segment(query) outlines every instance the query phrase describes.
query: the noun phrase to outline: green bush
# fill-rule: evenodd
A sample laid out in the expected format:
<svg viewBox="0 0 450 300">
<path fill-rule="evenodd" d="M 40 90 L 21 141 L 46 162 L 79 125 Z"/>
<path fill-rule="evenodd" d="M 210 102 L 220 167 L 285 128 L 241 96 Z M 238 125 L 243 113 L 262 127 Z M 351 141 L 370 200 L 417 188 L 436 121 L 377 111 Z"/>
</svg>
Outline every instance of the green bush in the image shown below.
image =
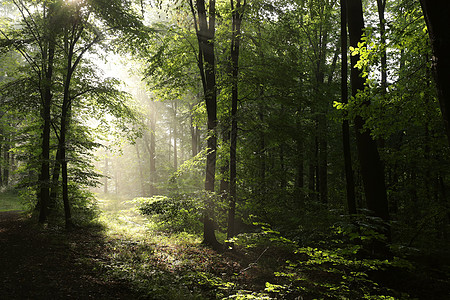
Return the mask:
<svg viewBox="0 0 450 300">
<path fill-rule="evenodd" d="M 202 229 L 201 217 L 203 212 L 204 200 L 198 193 L 194 194 L 176 194 L 169 197 L 167 196 L 156 196 L 149 198 L 138 198 L 134 199 L 138 204 L 138 209 L 141 214 L 153 217 L 153 218 L 163 230 L 167 230 L 173 232 L 178 232 L 201 233 Z"/>
</svg>

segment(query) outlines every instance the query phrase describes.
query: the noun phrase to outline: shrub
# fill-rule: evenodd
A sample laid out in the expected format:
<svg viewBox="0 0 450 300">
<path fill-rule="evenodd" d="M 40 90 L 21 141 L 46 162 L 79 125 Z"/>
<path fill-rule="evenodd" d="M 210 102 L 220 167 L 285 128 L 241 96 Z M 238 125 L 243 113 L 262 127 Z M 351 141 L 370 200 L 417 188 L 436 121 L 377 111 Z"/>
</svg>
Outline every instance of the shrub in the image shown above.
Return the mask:
<svg viewBox="0 0 450 300">
<path fill-rule="evenodd" d="M 200 233 L 202 230 L 201 216 L 203 211 L 204 203 L 203 199 L 196 194 L 177 194 L 172 196 L 156 196 L 149 198 L 138 198 L 134 199 L 138 204 L 138 209 L 141 214 L 153 217 L 153 218 L 163 230 L 168 230 L 172 232 L 179 232 Z"/>
</svg>

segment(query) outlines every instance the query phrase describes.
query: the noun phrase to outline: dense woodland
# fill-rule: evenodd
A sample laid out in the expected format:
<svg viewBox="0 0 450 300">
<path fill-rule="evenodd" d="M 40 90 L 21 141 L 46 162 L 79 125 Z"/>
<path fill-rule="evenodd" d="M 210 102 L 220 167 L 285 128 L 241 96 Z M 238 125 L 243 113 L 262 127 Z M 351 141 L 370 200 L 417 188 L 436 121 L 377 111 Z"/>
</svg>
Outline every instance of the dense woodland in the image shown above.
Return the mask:
<svg viewBox="0 0 450 300">
<path fill-rule="evenodd" d="M 157 224 L 158 230 L 170 233 L 186 232 L 200 237 L 203 244 L 221 253 L 248 247 L 277 248 L 282 262 L 292 260 L 282 271 L 276 270 L 277 284 L 266 282 L 265 292 L 281 299 L 293 299 L 304 293 L 312 297 L 386 299 L 383 295 L 409 299 L 407 295 L 356 288 L 370 281 L 365 272 L 410 266 L 409 257 L 432 257 L 440 264 L 450 249 L 450 65 L 449 2 L 425 0 L 378 1 L 356 0 L 139 0 L 3 0 L 0 9 L 0 183 L 2 190 L 17 193 L 40 224 L 63 224 L 72 231 L 93 222 L 101 213 L 97 199 L 112 197 L 129 200 L 140 213 Z M 314 257 L 315 264 L 336 267 L 330 273 L 342 272 L 353 277 L 354 286 L 323 294 L 303 288 L 297 275 L 313 265 L 295 261 L 295 255 Z M 440 274 L 448 278 L 450 268 Z"/>
</svg>

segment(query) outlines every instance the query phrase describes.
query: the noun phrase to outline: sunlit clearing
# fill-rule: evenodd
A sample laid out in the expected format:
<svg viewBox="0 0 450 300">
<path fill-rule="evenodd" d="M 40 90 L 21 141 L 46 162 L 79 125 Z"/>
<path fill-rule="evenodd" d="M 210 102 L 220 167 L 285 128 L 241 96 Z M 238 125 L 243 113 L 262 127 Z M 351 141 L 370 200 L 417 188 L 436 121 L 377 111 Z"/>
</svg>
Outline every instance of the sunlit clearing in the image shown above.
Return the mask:
<svg viewBox="0 0 450 300">
<path fill-rule="evenodd" d="M 186 233 L 168 234 L 164 234 L 158 231 L 155 223 L 149 218 L 144 217 L 137 212 L 136 203 L 132 201 L 113 194 L 106 195 L 97 195 L 99 205 L 102 212 L 98 220 L 105 225 L 108 235 L 123 240 L 127 240 L 143 242 L 143 241 L 161 246 L 191 245 L 200 243 L 200 238 L 194 235 Z"/>
</svg>

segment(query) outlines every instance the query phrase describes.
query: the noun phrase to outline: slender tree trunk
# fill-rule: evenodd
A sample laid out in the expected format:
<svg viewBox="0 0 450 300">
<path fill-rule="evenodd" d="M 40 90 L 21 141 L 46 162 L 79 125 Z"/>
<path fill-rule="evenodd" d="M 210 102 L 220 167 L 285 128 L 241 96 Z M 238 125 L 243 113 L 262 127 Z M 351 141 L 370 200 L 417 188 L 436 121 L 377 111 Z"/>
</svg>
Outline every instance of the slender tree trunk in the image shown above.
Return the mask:
<svg viewBox="0 0 450 300">
<path fill-rule="evenodd" d="M 10 151 L 9 153 L 10 147 L 10 138 L 9 138 L 5 136 L 3 140 L 4 140 L 3 153 L 3 183 L 6 187 L 7 186 L 9 185 L 10 177 L 9 179 L 10 167 Z"/>
<path fill-rule="evenodd" d="M 56 204 L 59 186 L 58 185 L 60 176 L 61 166 L 60 162 L 61 160 L 61 153 L 59 148 L 56 153 L 55 160 L 52 175 L 52 183 L 50 195 L 50 200 L 49 207 L 51 207 Z"/>
<path fill-rule="evenodd" d="M 385 220 L 389 220 L 388 204 L 384 179 L 384 174 L 383 165 L 380 158 L 377 147 L 376 142 L 372 139 L 370 130 L 363 127 L 366 121 L 360 116 L 356 116 L 355 121 L 356 137 L 362 176 L 366 200 L 368 208 L 377 216 Z M 348 26 L 350 41 L 350 45 L 356 48 L 362 37 L 364 26 L 362 5 L 361 0 L 347 0 L 347 8 Z M 356 96 L 359 91 L 363 91 L 365 80 L 361 76 L 361 71 L 355 66 L 359 59 L 359 55 L 351 56 L 351 63 L 352 65 L 351 74 L 352 96 Z M 362 105 L 369 105 L 368 99 Z"/>
<path fill-rule="evenodd" d="M 15 157 L 14 153 L 10 153 L 10 172 L 13 173 L 14 173 L 17 168 L 17 164 L 16 155 Z M 12 144 L 9 146 L 13 148 L 16 146 L 13 144 Z M 11 142 L 13 142 L 12 139 Z"/>
<path fill-rule="evenodd" d="M 385 23 L 386 25 L 385 14 L 386 0 L 377 0 L 377 4 L 379 20 L 380 30 L 380 41 L 382 45 L 381 68 L 381 82 L 382 94 L 386 94 L 387 84 L 387 63 L 386 40 L 386 34 Z"/>
<path fill-rule="evenodd" d="M 156 126 L 156 122 L 153 117 L 154 116 L 151 116 L 149 128 L 150 128 L 150 133 L 148 138 L 146 134 L 145 133 L 143 138 L 144 140 L 144 144 L 147 150 L 149 157 L 149 163 L 150 171 L 149 169 L 150 184 L 149 188 L 150 196 L 152 196 L 156 194 L 156 158 L 155 154 L 156 149 L 156 145 L 155 143 L 156 141 L 155 132 L 154 130 Z"/>
<path fill-rule="evenodd" d="M 312 200 L 317 200 L 319 184 L 320 179 L 318 175 L 318 156 L 319 152 L 318 145 L 317 121 L 315 118 L 313 127 L 314 125 L 312 140 L 311 154 L 309 162 L 309 179 L 308 183 L 309 193 L 309 198 Z"/>
<path fill-rule="evenodd" d="M 44 49 L 43 67 L 44 73 L 43 84 L 41 88 L 41 97 L 42 103 L 41 116 L 43 120 L 41 154 L 40 156 L 41 160 L 41 166 L 39 178 L 40 184 L 40 194 L 39 199 L 40 205 L 39 222 L 42 223 L 46 222 L 48 215 L 48 206 L 50 199 L 50 144 L 51 122 L 51 109 L 52 101 L 53 63 L 54 65 L 55 43 L 54 38 L 49 32 L 48 41 L 46 41 L 47 49 Z M 49 15 L 48 19 L 51 19 L 53 14 L 51 6 L 48 13 Z"/>
<path fill-rule="evenodd" d="M 119 193 L 119 192 L 120 174 L 118 170 L 116 168 L 115 173 L 115 194 L 118 195 Z"/>
<path fill-rule="evenodd" d="M 209 0 L 209 13 L 207 14 L 206 9 L 205 0 L 198 0 L 196 3 L 197 12 L 196 14 L 192 0 L 190 0 L 190 5 L 195 22 L 195 27 L 199 46 L 198 65 L 202 82 L 207 112 L 207 128 L 208 132 L 207 143 L 208 148 L 206 165 L 205 190 L 214 193 L 215 181 L 216 158 L 217 140 L 216 132 L 217 124 L 217 104 L 215 68 L 214 38 L 215 34 L 215 19 L 216 15 L 215 6 L 215 0 Z M 204 223 L 203 242 L 217 249 L 221 247 L 215 236 L 215 227 L 212 218 L 213 215 L 211 210 L 212 205 L 207 203 L 203 219 Z"/>
<path fill-rule="evenodd" d="M 62 189 L 63 201 L 65 216 L 65 222 L 66 228 L 70 228 L 73 226 L 71 214 L 71 210 L 69 201 L 68 190 L 68 177 L 67 164 L 68 166 L 67 157 L 67 144 L 66 137 L 69 129 L 71 105 L 70 92 L 70 86 L 71 78 L 73 74 L 72 65 L 72 60 L 73 50 L 72 46 L 70 51 L 69 49 L 69 55 L 68 59 L 67 72 L 65 80 L 63 100 L 61 118 L 60 133 L 59 150 L 61 154 L 60 158 L 62 181 Z"/>
<path fill-rule="evenodd" d="M 355 188 L 354 177 L 352 166 L 349 122 L 345 114 L 342 125 L 343 139 L 344 164 L 345 166 L 346 188 L 346 195 L 348 212 L 352 215 L 357 213 L 356 208 Z M 348 88 L 347 84 L 348 72 L 347 45 L 347 6 L 346 4 L 347 0 L 341 0 L 341 76 L 341 99 L 342 103 L 347 104 L 348 102 Z"/>
<path fill-rule="evenodd" d="M 449 51 L 450 47 L 450 18 L 450 1 L 424 0 L 420 0 L 428 31 L 432 47 L 433 52 L 432 67 L 435 80 L 437 87 L 438 97 L 446 131 L 447 137 L 450 143 L 450 66 L 450 55 Z"/>
<path fill-rule="evenodd" d="M 168 153 L 167 151 L 168 157 L 168 163 L 170 166 L 171 162 L 171 158 L 172 144 L 173 129 L 171 127 L 170 129 L 170 124 L 169 126 L 169 130 L 168 145 L 167 143 L 168 149 Z"/>
<path fill-rule="evenodd" d="M 68 173 L 67 140 L 67 135 L 69 131 L 71 121 L 72 99 L 70 93 L 70 87 L 73 76 L 84 54 L 88 50 L 97 42 L 100 37 L 97 35 L 92 42 L 88 43 L 76 56 L 76 52 L 75 47 L 84 32 L 84 26 L 76 20 L 71 24 L 71 27 L 64 31 L 64 49 L 67 56 L 65 57 L 67 61 L 66 70 L 64 77 L 63 102 L 62 104 L 60 132 L 58 149 L 61 154 L 60 160 L 62 176 L 62 191 L 65 219 L 65 225 L 68 230 L 73 227 L 71 208 L 69 200 Z M 80 12 L 76 12 L 77 15 Z"/>
<path fill-rule="evenodd" d="M 141 195 L 144 196 L 145 196 L 145 188 L 143 179 L 144 179 L 142 164 L 140 152 L 138 143 L 135 144 L 136 153 L 138 161 L 139 176 L 139 180 L 141 189 Z"/>
<path fill-rule="evenodd" d="M 152 107 L 153 107 L 150 120 L 150 137 L 149 154 L 150 162 L 149 160 L 150 166 L 150 174 L 149 172 L 150 180 L 150 195 L 152 196 L 156 194 L 157 193 L 156 186 L 157 180 L 156 175 L 157 177 L 156 170 L 156 112 L 154 108 L 156 103 L 152 102 Z"/>
<path fill-rule="evenodd" d="M 109 166 L 109 161 L 107 156 L 105 154 L 105 166 L 104 171 L 105 169 L 104 184 L 104 194 L 107 194 L 108 192 L 108 182 Z"/>
<path fill-rule="evenodd" d="M 266 158 L 266 143 L 265 134 L 263 129 L 261 129 L 259 135 L 259 143 L 258 147 L 259 147 L 258 151 L 259 155 L 259 184 L 258 189 L 260 200 L 263 204 L 265 202 L 266 192 L 266 168 L 267 170 L 266 163 L 267 159 Z M 258 113 L 258 117 L 261 124 L 264 124 L 264 107 L 260 104 L 258 108 L 259 109 Z M 260 97 L 262 99 L 264 95 L 261 87 Z"/>
<path fill-rule="evenodd" d="M 315 143 L 314 146 L 314 150 L 309 160 L 308 171 L 308 180 L 309 198 L 312 200 L 316 198 L 315 192 L 316 184 L 316 176 L 315 178 L 316 170 L 316 158 Z"/>
<path fill-rule="evenodd" d="M 174 117 L 173 124 L 173 140 L 174 146 L 173 144 L 174 154 L 174 169 L 177 170 L 178 166 L 178 153 L 177 142 L 178 136 L 177 117 L 177 104 L 176 99 L 173 104 L 173 119 Z"/>
<path fill-rule="evenodd" d="M 328 153 L 327 130 L 328 132 L 327 125 L 326 113 L 321 113 L 318 118 L 319 132 L 318 146 L 319 150 L 318 162 L 318 176 L 320 184 L 319 185 L 318 190 L 320 197 L 320 202 L 326 205 L 328 202 L 328 182 L 327 178 L 328 168 Z"/>
<path fill-rule="evenodd" d="M 297 137 L 295 141 L 296 145 L 296 156 L 297 154 L 296 161 L 296 167 L 295 190 L 296 194 L 298 197 L 300 206 L 304 201 L 304 190 L 303 192 L 304 186 L 304 147 L 303 134 L 302 130 L 300 117 L 301 113 L 301 106 L 297 110 L 297 117 L 296 121 Z"/>
<path fill-rule="evenodd" d="M 323 204 L 327 204 L 328 200 L 327 171 L 328 146 L 327 139 L 327 124 L 326 113 L 328 105 L 324 100 L 325 97 L 323 89 L 324 83 L 324 74 L 321 66 L 325 65 L 325 52 L 320 55 L 316 73 L 316 94 L 317 98 L 321 102 L 323 107 L 319 109 L 316 121 L 316 146 L 317 152 L 316 156 L 317 160 L 316 171 L 316 190 L 319 201 Z M 324 43 L 326 43 L 326 37 L 324 37 Z M 321 46 L 322 49 L 325 46 Z"/>
<path fill-rule="evenodd" d="M 230 162 L 228 158 L 224 156 L 223 160 L 224 160 L 221 167 L 220 168 L 221 178 L 219 188 L 219 193 L 224 201 L 228 199 L 230 187 L 230 178 L 229 174 L 230 166 Z M 223 128 L 222 131 L 222 137 L 223 145 L 228 145 L 230 141 L 230 133 L 228 128 Z M 224 125 L 227 127 L 229 126 Z"/>
<path fill-rule="evenodd" d="M 266 203 L 266 193 L 267 189 L 266 180 L 267 158 L 266 141 L 264 126 L 261 126 L 259 133 L 258 149 L 259 157 L 259 186 L 257 187 L 259 195 L 259 203 Z M 260 124 L 264 124 L 265 120 L 265 116 L 266 108 L 264 104 L 265 102 L 265 92 L 263 82 L 259 82 L 259 100 L 257 105 L 258 113 L 258 117 Z M 265 61 L 265 57 L 264 52 L 261 46 L 262 40 L 261 29 L 259 25 L 257 33 L 258 37 L 256 44 L 256 46 L 259 58 L 262 62 L 261 65 L 264 65 Z"/>
<path fill-rule="evenodd" d="M 234 0 L 230 0 L 232 12 L 232 28 L 231 49 L 230 53 L 231 57 L 232 74 L 231 116 L 232 124 L 231 124 L 230 147 L 230 197 L 228 219 L 228 225 L 227 236 L 229 239 L 233 237 L 235 233 L 235 210 L 237 198 L 237 146 L 238 124 L 237 116 L 238 108 L 238 91 L 239 69 L 240 36 L 241 32 L 241 27 L 243 15 L 243 10 L 246 4 L 246 0 L 241 6 L 241 1 L 237 0 L 235 5 Z"/>
<path fill-rule="evenodd" d="M 198 127 L 194 125 L 192 112 L 193 106 L 191 108 L 190 123 L 191 141 L 191 145 L 192 157 L 195 157 L 198 153 L 199 152 L 198 149 Z"/>
</svg>

